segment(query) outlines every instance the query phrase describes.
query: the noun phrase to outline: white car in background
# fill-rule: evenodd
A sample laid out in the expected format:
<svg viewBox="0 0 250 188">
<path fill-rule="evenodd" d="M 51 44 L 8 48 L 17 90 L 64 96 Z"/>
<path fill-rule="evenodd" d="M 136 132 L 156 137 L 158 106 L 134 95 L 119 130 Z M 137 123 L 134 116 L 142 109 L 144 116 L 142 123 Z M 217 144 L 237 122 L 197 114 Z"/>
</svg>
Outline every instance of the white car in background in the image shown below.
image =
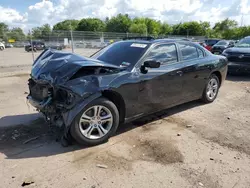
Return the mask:
<svg viewBox="0 0 250 188">
<path fill-rule="evenodd" d="M 0 42 L 0 51 L 4 50 L 5 48 L 5 47 L 4 43 Z"/>
</svg>

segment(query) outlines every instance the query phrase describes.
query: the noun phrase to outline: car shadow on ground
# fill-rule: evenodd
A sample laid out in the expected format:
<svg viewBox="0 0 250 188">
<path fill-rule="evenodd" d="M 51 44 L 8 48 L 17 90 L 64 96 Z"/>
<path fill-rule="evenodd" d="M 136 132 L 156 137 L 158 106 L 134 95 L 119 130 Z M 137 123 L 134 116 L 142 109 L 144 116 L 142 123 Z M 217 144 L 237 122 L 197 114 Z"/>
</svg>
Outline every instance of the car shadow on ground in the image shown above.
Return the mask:
<svg viewBox="0 0 250 188">
<path fill-rule="evenodd" d="M 250 81 L 250 75 L 227 75 L 226 81 L 227 80 L 237 82 L 246 81 Z"/>
<path fill-rule="evenodd" d="M 30 158 L 43 157 L 61 154 L 62 153 L 67 153 L 72 151 L 81 150 L 86 148 L 75 143 L 71 146 L 65 148 L 61 146 L 60 141 L 60 137 L 62 133 L 60 129 L 55 127 L 51 127 L 46 123 L 42 117 L 32 120 L 27 124 L 22 124 L 14 125 L 6 127 L 1 126 L 1 122 L 3 122 L 3 119 L 10 121 L 12 119 L 15 123 L 16 119 L 25 118 L 23 117 L 33 119 L 34 114 L 29 114 L 27 115 L 8 116 L 0 119 L 0 153 L 4 154 L 6 159 L 15 159 Z M 158 112 L 143 118 L 137 120 L 130 123 L 124 124 L 119 127 L 115 136 L 119 135 L 154 121 L 171 116 L 171 115 L 199 106 L 203 105 L 203 103 L 199 101 L 194 101 Z"/>
</svg>

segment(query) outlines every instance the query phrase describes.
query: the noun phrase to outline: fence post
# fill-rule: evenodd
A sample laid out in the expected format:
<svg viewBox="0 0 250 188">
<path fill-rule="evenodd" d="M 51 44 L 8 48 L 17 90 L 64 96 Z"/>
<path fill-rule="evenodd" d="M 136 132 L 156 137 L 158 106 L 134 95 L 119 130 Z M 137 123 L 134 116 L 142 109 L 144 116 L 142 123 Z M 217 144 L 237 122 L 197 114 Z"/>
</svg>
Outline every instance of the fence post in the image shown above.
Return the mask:
<svg viewBox="0 0 250 188">
<path fill-rule="evenodd" d="M 30 40 L 32 53 L 33 64 L 35 60 L 34 57 L 33 45 L 32 38 L 32 34 L 30 30 L 29 31 Z"/>
<path fill-rule="evenodd" d="M 71 37 L 71 41 L 72 53 L 74 53 L 74 43 L 72 31 L 71 21 L 70 23 L 70 29 Z"/>
</svg>

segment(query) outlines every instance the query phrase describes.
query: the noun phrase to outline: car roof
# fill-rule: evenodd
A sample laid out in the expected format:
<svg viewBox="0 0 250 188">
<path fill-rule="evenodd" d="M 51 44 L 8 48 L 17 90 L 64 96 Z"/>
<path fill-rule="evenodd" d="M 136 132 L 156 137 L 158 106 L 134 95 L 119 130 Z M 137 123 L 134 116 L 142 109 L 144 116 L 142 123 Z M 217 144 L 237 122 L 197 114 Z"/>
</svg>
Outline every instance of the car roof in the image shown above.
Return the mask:
<svg viewBox="0 0 250 188">
<path fill-rule="evenodd" d="M 128 39 L 130 40 L 123 40 L 123 42 L 128 42 L 141 43 L 152 44 L 166 42 L 193 42 L 191 41 L 180 39 L 158 39 L 144 40 L 140 40 L 136 39 L 138 40 L 130 39 L 132 40 Z"/>
</svg>

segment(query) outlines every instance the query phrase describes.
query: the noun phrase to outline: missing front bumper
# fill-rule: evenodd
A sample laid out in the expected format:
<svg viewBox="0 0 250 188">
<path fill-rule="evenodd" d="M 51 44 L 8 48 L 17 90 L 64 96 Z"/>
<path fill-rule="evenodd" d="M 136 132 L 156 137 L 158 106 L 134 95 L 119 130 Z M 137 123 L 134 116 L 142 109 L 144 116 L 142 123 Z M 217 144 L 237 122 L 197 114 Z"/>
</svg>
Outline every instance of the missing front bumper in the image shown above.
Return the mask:
<svg viewBox="0 0 250 188">
<path fill-rule="evenodd" d="M 28 97 L 27 95 L 27 99 L 30 104 L 36 108 L 41 111 L 45 109 L 45 107 L 51 103 L 52 98 L 50 97 L 49 97 L 46 99 L 42 101 L 38 101 L 32 98 L 33 97 L 29 95 Z"/>
</svg>

